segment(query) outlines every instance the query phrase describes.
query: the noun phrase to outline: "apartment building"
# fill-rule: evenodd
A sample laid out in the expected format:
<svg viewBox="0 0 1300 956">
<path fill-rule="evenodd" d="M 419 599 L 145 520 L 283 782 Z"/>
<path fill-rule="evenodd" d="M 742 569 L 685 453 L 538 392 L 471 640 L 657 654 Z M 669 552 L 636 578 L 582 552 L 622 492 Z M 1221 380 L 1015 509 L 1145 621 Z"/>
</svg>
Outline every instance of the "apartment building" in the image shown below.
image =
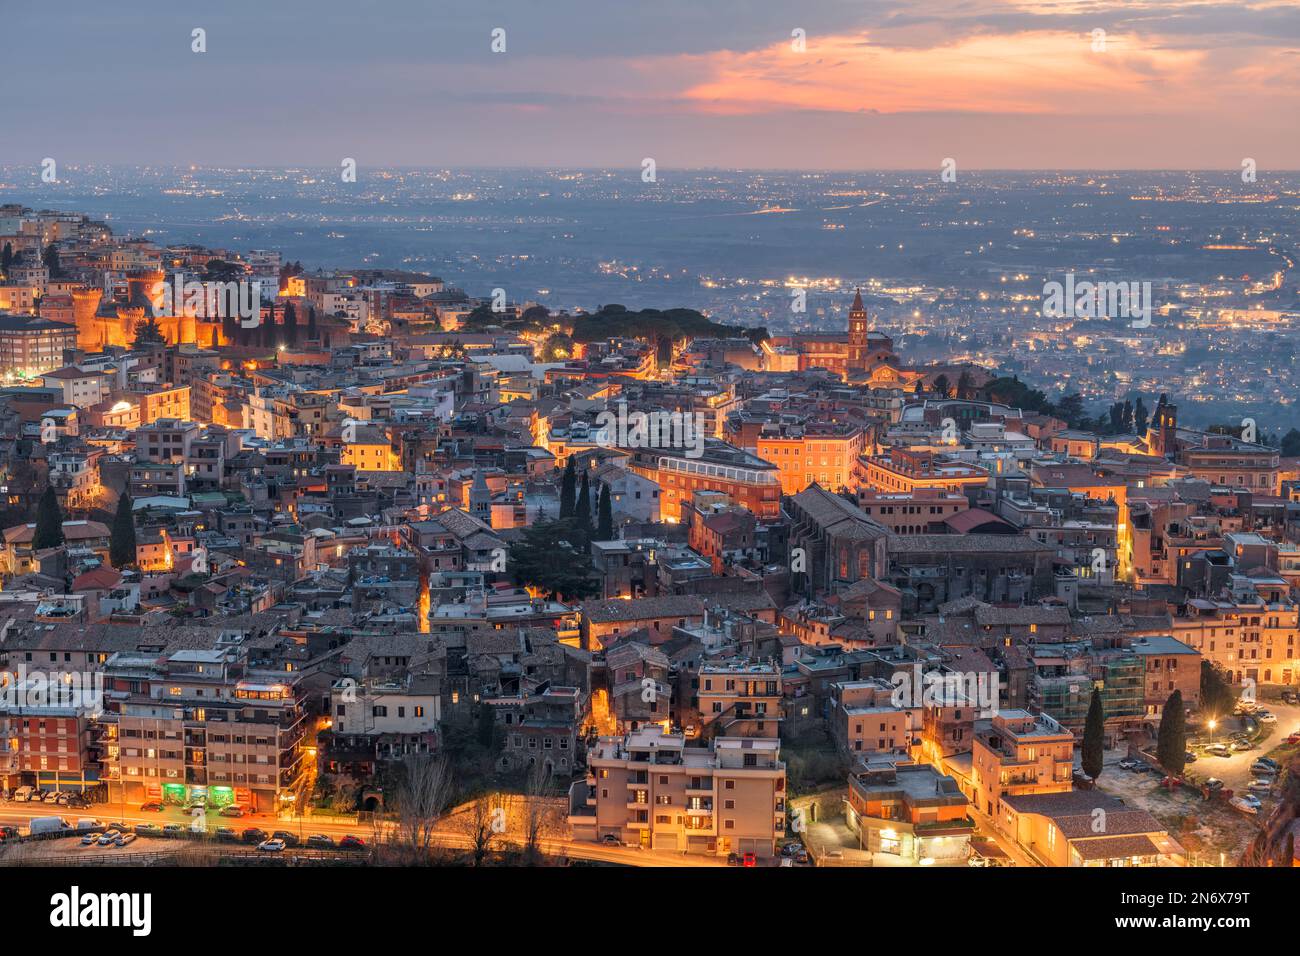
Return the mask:
<svg viewBox="0 0 1300 956">
<path fill-rule="evenodd" d="M 306 755 L 302 744 L 306 720 L 299 676 L 290 672 L 261 673 L 251 668 L 241 634 L 223 634 L 211 648 L 177 651 L 165 657 L 136 652 L 117 652 L 105 664 L 106 694 L 119 700 L 117 713 L 105 714 L 105 766 L 111 801 L 137 805 L 158 800 L 185 803 L 203 800 L 214 807 L 234 803 L 258 813 L 274 812 L 293 797 L 304 778 Z"/>
<path fill-rule="evenodd" d="M 975 808 L 991 816 L 996 822 L 1002 819 L 1002 801 L 1008 795 L 1066 792 L 1072 790 L 1074 735 L 1048 714 L 1033 714 L 1024 710 L 999 711 L 990 719 L 976 721 L 972 755 L 971 801 Z"/>
<path fill-rule="evenodd" d="M 914 744 L 919 744 L 922 726 L 922 710 L 920 701 L 913 707 L 898 706 L 895 684 L 880 677 L 862 680 L 836 682 L 830 689 L 831 710 L 829 719 L 831 735 L 842 752 L 851 755 L 878 753 L 909 754 Z"/>
<path fill-rule="evenodd" d="M 612 837 L 630 845 L 711 855 L 752 853 L 761 858 L 773 858 L 786 831 L 786 768 L 780 757 L 780 740 L 717 737 L 706 746 L 686 746 L 685 737 L 652 725 L 621 737 L 602 737 L 588 756 L 588 776 L 571 787 L 569 821 L 574 839 L 597 841 Z"/>
<path fill-rule="evenodd" d="M 866 767 L 850 774 L 845 817 L 849 829 L 858 835 L 861 848 L 873 854 L 872 865 L 964 865 L 975 823 L 967 815 L 968 801 L 953 777 L 942 774 L 928 764 L 887 764 Z"/>
<path fill-rule="evenodd" d="M 732 662 L 701 664 L 698 673 L 698 700 L 703 736 L 737 736 L 774 738 L 778 736 L 782 714 L 782 691 L 781 668 L 776 662 L 736 661 Z"/>
</svg>

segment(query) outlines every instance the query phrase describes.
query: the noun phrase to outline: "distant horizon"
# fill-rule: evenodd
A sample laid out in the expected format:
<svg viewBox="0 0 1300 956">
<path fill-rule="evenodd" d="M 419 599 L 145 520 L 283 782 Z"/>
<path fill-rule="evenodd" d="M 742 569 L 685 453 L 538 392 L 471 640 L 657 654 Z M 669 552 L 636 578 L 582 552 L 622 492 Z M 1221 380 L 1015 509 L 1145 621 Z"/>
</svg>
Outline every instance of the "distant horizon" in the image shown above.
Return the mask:
<svg viewBox="0 0 1300 956">
<path fill-rule="evenodd" d="M 585 165 L 567 164 L 509 165 L 478 163 L 438 164 L 430 165 L 357 162 L 357 169 L 433 172 L 442 170 L 459 171 L 550 172 L 554 171 L 605 172 L 629 170 L 639 173 L 640 165 Z M 675 165 L 657 164 L 657 170 L 696 173 L 732 172 L 737 173 L 863 174 L 882 173 L 910 173 L 928 175 L 936 173 L 940 167 L 890 166 L 858 167 L 778 167 L 714 165 Z M 70 163 L 59 167 L 68 170 L 97 169 L 187 169 L 195 171 L 305 171 L 336 170 L 338 165 L 307 163 L 202 164 L 179 162 L 157 163 L 124 161 L 120 162 Z M 1199 167 L 1003 167 L 959 166 L 959 172 L 995 174 L 1003 173 L 1088 174 L 1159 174 L 1240 173 L 1240 167 L 1203 166 Z M 30 167 L 39 174 L 40 159 L 33 161 L 0 161 L 0 172 Z M 1259 176 L 1300 173 L 1300 167 L 1267 167 L 1262 164 L 1257 167 Z M 0 186 L 13 186 L 15 181 L 0 179 Z"/>
</svg>

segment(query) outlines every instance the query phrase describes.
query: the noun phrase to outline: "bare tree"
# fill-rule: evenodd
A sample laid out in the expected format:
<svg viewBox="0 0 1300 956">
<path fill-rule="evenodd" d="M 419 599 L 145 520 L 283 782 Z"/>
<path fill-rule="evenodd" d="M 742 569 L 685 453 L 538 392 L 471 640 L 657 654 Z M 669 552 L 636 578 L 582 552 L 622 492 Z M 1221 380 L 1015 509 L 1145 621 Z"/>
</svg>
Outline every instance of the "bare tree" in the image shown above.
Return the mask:
<svg viewBox="0 0 1300 956">
<path fill-rule="evenodd" d="M 413 754 L 403 759 L 404 774 L 398 789 L 398 813 L 395 842 L 419 856 L 427 856 L 433 844 L 434 831 L 449 800 L 452 780 L 449 765 L 445 758 L 426 754 Z"/>
<path fill-rule="evenodd" d="M 475 798 L 456 814 L 457 823 L 470 840 L 474 866 L 481 866 L 497 841 L 506 833 L 507 810 L 499 794 L 485 793 Z"/>
<path fill-rule="evenodd" d="M 531 767 L 526 782 L 522 813 L 525 859 L 530 864 L 535 864 L 541 860 L 540 844 L 543 837 L 549 834 L 554 823 L 554 809 L 552 805 L 554 785 L 552 769 L 548 763 L 538 762 Z"/>
</svg>

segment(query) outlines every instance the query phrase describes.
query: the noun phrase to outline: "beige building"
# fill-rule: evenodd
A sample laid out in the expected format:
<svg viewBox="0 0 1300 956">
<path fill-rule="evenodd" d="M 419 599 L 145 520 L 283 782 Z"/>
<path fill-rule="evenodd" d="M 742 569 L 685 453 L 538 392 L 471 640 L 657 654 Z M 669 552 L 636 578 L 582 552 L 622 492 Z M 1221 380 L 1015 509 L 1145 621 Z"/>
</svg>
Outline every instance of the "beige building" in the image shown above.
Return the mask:
<svg viewBox="0 0 1300 956">
<path fill-rule="evenodd" d="M 622 737 L 602 737 L 588 756 L 588 776 L 571 787 L 569 820 L 574 840 L 617 841 L 629 845 L 713 855 L 750 852 L 761 858 L 774 857 L 778 843 L 786 834 L 786 773 L 778 739 L 716 738 L 706 747 L 687 746 L 683 735 L 665 733 L 661 727 L 651 725 Z"/>
<path fill-rule="evenodd" d="M 976 720 L 972 757 L 972 802 L 976 809 L 988 814 L 1001 826 L 1003 818 L 1001 804 L 1008 795 L 1067 792 L 1072 790 L 1074 736 L 1048 714 L 1035 714 L 1017 709 L 1000 711 L 989 720 Z"/>
</svg>

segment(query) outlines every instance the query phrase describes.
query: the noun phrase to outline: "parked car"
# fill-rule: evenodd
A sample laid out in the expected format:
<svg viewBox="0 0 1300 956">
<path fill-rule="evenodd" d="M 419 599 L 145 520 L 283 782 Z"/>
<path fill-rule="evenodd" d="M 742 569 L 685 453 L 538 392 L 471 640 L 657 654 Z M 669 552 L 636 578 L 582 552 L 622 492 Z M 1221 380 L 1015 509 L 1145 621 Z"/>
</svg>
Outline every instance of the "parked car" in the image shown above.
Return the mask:
<svg viewBox="0 0 1300 956">
<path fill-rule="evenodd" d="M 1235 796 L 1229 800 L 1229 805 L 1240 811 L 1251 815 L 1255 815 L 1259 813 L 1260 807 L 1258 800 L 1252 802 L 1247 799 L 1248 795 L 1242 795 L 1240 796 Z"/>
<path fill-rule="evenodd" d="M 134 827 L 134 831 L 137 835 L 144 836 L 162 836 L 162 828 L 154 824 L 139 824 Z"/>
<path fill-rule="evenodd" d="M 1295 691 L 1289 689 L 1281 691 L 1281 699 L 1284 703 L 1293 704 L 1300 702 L 1300 700 Z"/>
<path fill-rule="evenodd" d="M 1285 739 L 1285 743 L 1289 745 L 1295 745 L 1300 744 L 1300 731 L 1291 734 Z"/>
<path fill-rule="evenodd" d="M 317 834 L 307 836 L 306 844 L 308 848 L 325 849 L 333 849 L 335 845 L 333 838 L 327 835 Z M 615 837 L 615 844 L 619 841 Z"/>
<path fill-rule="evenodd" d="M 348 850 L 365 850 L 365 842 L 359 837 L 352 835 L 346 835 L 338 842 L 338 848 Z"/>
<path fill-rule="evenodd" d="M 238 842 L 239 836 L 235 829 L 227 826 L 218 826 L 213 833 L 219 842 Z"/>
<path fill-rule="evenodd" d="M 740 854 L 733 852 L 729 852 L 727 858 L 727 866 L 740 866 L 742 861 Z"/>
<path fill-rule="evenodd" d="M 206 802 L 202 801 L 197 801 L 189 804 L 184 807 L 185 813 L 194 813 L 197 809 L 206 812 L 208 808 Z"/>
<path fill-rule="evenodd" d="M 10 825 L 0 825 L 0 842 L 19 838 L 19 832 L 17 827 Z"/>
<path fill-rule="evenodd" d="M 1198 759 L 1196 754 L 1189 750 L 1185 752 L 1185 763 L 1194 763 Z"/>
<path fill-rule="evenodd" d="M 299 841 L 296 835 L 288 831 L 274 831 L 271 838 L 280 840 L 290 847 L 297 846 Z"/>
<path fill-rule="evenodd" d="M 1255 718 L 1265 723 L 1275 723 L 1277 720 L 1277 716 L 1270 711 L 1261 709 L 1254 714 Z"/>
<path fill-rule="evenodd" d="M 611 846 L 620 846 L 622 842 L 619 836 L 611 833 L 604 836 L 601 841 L 603 844 Z"/>
<path fill-rule="evenodd" d="M 1254 761 L 1250 768 L 1253 773 L 1269 775 L 1278 773 L 1279 768 L 1275 761 L 1268 758 L 1259 758 Z"/>
<path fill-rule="evenodd" d="M 1209 777 L 1204 782 L 1204 786 L 1209 789 L 1216 791 L 1222 789 L 1224 785 L 1223 781 L 1217 778 Z"/>
<path fill-rule="evenodd" d="M 1119 768 L 1130 771 L 1137 769 L 1139 765 L 1138 762 L 1130 758 L 1123 758 L 1118 763 Z"/>
<path fill-rule="evenodd" d="M 139 809 L 144 812 L 163 812 L 164 808 L 163 804 L 161 802 L 154 801 L 143 804 Z"/>
<path fill-rule="evenodd" d="M 243 808 L 237 805 L 232 804 L 222 807 L 218 814 L 223 817 L 232 817 L 236 818 L 244 816 L 244 812 Z"/>
<path fill-rule="evenodd" d="M 183 836 L 186 830 L 185 826 L 173 823 L 165 825 L 162 829 L 162 833 L 164 837 L 173 838 L 179 838 Z"/>
<path fill-rule="evenodd" d="M 265 852 L 281 852 L 285 850 L 286 846 L 286 842 L 282 839 L 268 839 L 258 844 L 257 850 Z"/>
<path fill-rule="evenodd" d="M 1227 745 L 1223 743 L 1216 742 L 1207 745 L 1203 748 L 1206 754 L 1218 756 L 1227 756 L 1229 749 Z"/>
<path fill-rule="evenodd" d="M 241 837 L 242 842 L 250 844 L 259 844 L 267 840 L 268 836 L 264 831 L 259 828 L 247 828 L 242 832 Z"/>
<path fill-rule="evenodd" d="M 116 838 L 115 845 L 118 847 L 124 847 L 135 841 L 139 837 L 134 833 L 123 833 Z"/>
<path fill-rule="evenodd" d="M 1271 792 L 1273 786 L 1273 782 L 1272 778 L 1256 778 L 1249 784 L 1248 789 L 1253 792 L 1259 792 L 1266 793 Z"/>
<path fill-rule="evenodd" d="M 99 846 L 108 846 L 114 843 L 121 832 L 114 829 L 110 829 L 101 834 L 98 839 Z"/>
<path fill-rule="evenodd" d="M 1242 752 L 1248 751 L 1255 748 L 1255 744 L 1248 740 L 1233 740 L 1230 746 L 1231 751 Z"/>
<path fill-rule="evenodd" d="M 89 832 L 84 835 L 80 841 L 82 846 L 90 846 L 95 844 L 100 840 L 101 833 L 97 832 Z"/>
<path fill-rule="evenodd" d="M 29 802 L 36 791 L 34 787 L 30 786 L 21 786 L 12 792 L 10 799 L 15 802 Z"/>
<path fill-rule="evenodd" d="M 743 867 L 756 867 L 756 856 L 753 852 L 748 852 L 743 855 L 742 864 Z"/>
<path fill-rule="evenodd" d="M 57 804 L 61 793 L 58 791 L 49 791 L 43 795 L 42 802 L 50 804 Z"/>
</svg>

